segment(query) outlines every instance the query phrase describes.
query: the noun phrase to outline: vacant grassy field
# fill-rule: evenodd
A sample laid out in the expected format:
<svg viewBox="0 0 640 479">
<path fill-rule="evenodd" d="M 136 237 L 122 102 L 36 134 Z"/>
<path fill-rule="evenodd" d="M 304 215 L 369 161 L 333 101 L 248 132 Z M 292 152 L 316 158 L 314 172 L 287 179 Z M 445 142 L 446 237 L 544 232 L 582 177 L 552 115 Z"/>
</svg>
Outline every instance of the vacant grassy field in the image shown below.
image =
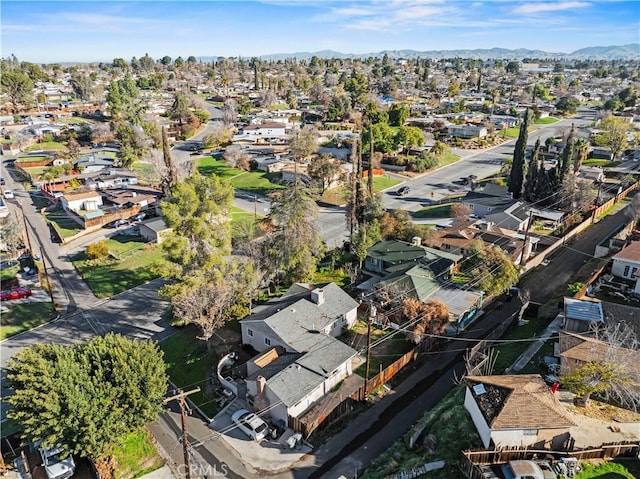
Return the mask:
<svg viewBox="0 0 640 479">
<path fill-rule="evenodd" d="M 218 407 L 216 402 L 205 396 L 203 391 L 208 373 L 216 364 L 215 358 L 208 354 L 204 342 L 197 339 L 197 328 L 191 325 L 183 328 L 173 335 L 160 342 L 160 347 L 164 353 L 164 360 L 168 367 L 168 373 L 171 380 L 177 387 L 185 389 L 200 386 L 201 391 L 188 397 L 197 405 L 211 418 L 217 413 Z"/>
<path fill-rule="evenodd" d="M 428 474 L 429 479 L 447 479 L 455 477 L 459 477 L 460 473 L 456 465 L 459 458 L 460 450 L 481 447 L 481 442 L 471 419 L 464 407 L 464 387 L 459 386 L 450 391 L 431 411 L 427 412 L 411 430 L 402 438 L 398 440 L 385 452 L 376 459 L 365 471 L 362 479 L 381 479 L 398 472 L 410 469 L 419 465 L 439 460 L 443 460 L 447 463 L 444 469 L 433 471 Z M 408 447 L 411 435 L 426 424 L 421 438 L 428 436 L 432 444 L 426 448 L 423 439 L 418 440 L 413 450 Z"/>
<path fill-rule="evenodd" d="M 212 157 L 203 157 L 198 162 L 197 168 L 200 173 L 206 176 L 214 174 L 222 178 L 230 180 L 233 187 L 239 189 L 263 195 L 273 190 L 283 189 L 286 187 L 272 182 L 277 179 L 279 174 L 267 173 L 259 171 L 246 171 L 229 167 L 224 161 L 216 159 Z"/>
<path fill-rule="evenodd" d="M 74 257 L 73 263 L 96 296 L 100 298 L 110 297 L 156 278 L 157 274 L 153 270 L 153 266 L 162 256 L 162 250 L 156 245 L 150 245 L 143 242 L 141 238 L 121 235 L 106 239 L 111 257 L 101 262 L 90 261 L 83 252 Z"/>
<path fill-rule="evenodd" d="M 140 431 L 128 434 L 124 441 L 120 444 L 114 447 L 113 454 L 115 465 L 115 477 L 118 479 L 133 479 L 158 469 L 164 465 L 164 461 L 158 454 L 153 444 L 149 431 L 145 429 Z"/>
<path fill-rule="evenodd" d="M 7 302 L 7 306 L 8 312 L 3 312 L 0 316 L 0 340 L 2 340 L 50 321 L 54 317 L 55 312 L 50 302 L 43 303 L 39 302 L 19 304 Z"/>
</svg>

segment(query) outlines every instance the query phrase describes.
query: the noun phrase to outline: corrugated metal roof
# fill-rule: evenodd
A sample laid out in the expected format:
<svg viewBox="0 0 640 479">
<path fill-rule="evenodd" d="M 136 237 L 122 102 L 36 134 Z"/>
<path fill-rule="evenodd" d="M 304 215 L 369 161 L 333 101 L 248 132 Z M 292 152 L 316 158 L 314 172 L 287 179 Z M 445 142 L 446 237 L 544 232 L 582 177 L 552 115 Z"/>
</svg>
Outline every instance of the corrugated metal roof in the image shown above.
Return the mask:
<svg viewBox="0 0 640 479">
<path fill-rule="evenodd" d="M 580 320 L 592 322 L 604 322 L 604 315 L 601 302 L 588 301 L 570 298 L 564 298 L 565 316 L 567 319 Z"/>
</svg>

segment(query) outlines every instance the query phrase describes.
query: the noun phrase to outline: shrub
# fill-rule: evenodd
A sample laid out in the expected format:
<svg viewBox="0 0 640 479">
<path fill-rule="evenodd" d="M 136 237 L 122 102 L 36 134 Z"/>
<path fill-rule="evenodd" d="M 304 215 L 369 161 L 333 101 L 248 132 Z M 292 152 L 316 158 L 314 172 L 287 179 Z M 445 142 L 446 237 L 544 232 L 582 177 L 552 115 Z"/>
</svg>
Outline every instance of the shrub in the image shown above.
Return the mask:
<svg viewBox="0 0 640 479">
<path fill-rule="evenodd" d="M 109 255 L 109 249 L 106 241 L 98 241 L 100 242 L 93 243 L 87 246 L 85 253 L 88 259 L 98 261 L 106 259 Z"/>
</svg>

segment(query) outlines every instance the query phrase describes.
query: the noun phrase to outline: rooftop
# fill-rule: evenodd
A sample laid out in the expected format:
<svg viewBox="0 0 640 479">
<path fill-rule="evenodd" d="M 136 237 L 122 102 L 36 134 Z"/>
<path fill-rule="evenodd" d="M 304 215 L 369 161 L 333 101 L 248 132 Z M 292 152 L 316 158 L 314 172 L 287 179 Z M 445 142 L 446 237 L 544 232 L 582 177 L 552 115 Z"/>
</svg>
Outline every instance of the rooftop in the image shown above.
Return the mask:
<svg viewBox="0 0 640 479">
<path fill-rule="evenodd" d="M 618 260 L 631 261 L 640 264 L 640 241 L 634 241 L 625 247 L 619 252 L 612 257 L 614 260 Z"/>
<path fill-rule="evenodd" d="M 564 303 L 565 317 L 568 319 L 595 322 L 604 322 L 604 316 L 602 304 L 599 302 L 583 300 L 564 297 Z"/>
</svg>

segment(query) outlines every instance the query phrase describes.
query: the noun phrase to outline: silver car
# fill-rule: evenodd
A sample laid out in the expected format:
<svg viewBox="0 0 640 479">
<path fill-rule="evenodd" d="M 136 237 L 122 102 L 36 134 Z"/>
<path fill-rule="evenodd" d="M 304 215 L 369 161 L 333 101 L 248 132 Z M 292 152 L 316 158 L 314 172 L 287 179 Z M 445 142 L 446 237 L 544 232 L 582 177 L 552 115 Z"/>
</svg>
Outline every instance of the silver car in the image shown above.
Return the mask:
<svg viewBox="0 0 640 479">
<path fill-rule="evenodd" d="M 257 415 L 245 409 L 241 409 L 232 414 L 232 420 L 238 427 L 241 430 L 248 436 L 255 441 L 259 441 L 265 438 L 269 432 L 267 424 Z"/>
</svg>

